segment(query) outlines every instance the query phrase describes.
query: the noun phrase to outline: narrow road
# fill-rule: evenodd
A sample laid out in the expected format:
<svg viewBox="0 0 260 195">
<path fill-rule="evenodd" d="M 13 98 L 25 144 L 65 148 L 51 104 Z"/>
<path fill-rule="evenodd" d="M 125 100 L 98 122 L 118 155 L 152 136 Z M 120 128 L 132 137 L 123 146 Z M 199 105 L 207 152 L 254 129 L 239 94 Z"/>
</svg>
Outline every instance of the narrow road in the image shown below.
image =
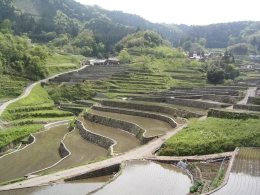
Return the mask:
<svg viewBox="0 0 260 195">
<path fill-rule="evenodd" d="M 41 82 L 45 82 L 60 75 L 72 72 L 78 71 L 85 68 L 88 65 L 85 65 L 83 66 L 78 69 L 70 71 L 64 73 L 60 73 L 50 77 L 36 82 L 32 84 L 26 88 L 25 89 L 23 93 L 23 94 L 16 98 L 8 101 L 4 103 L 1 105 L 0 106 L 0 116 L 1 116 L 3 112 L 6 108 L 8 105 L 21 99 L 27 97 L 30 93 L 34 86 Z"/>
<path fill-rule="evenodd" d="M 257 87 L 253 87 L 255 88 L 249 88 L 247 91 L 247 93 L 243 99 L 236 104 L 243 104 L 243 105 L 247 104 L 248 98 L 249 97 L 254 97 L 255 96 L 255 92 L 257 89 Z M 228 109 L 233 109 L 233 104 L 232 106 L 225 108 Z"/>
<path fill-rule="evenodd" d="M 43 176 L 36 177 L 32 178 L 19 182 L 0 187 L 0 191 L 5 190 L 16 189 L 28 187 L 40 186 L 45 184 L 49 184 L 58 182 L 64 179 L 79 175 L 95 170 L 112 165 L 116 164 L 121 163 L 126 160 L 137 159 L 141 159 L 151 155 L 157 150 L 158 150 L 163 142 L 167 139 L 174 135 L 185 127 L 187 125 L 180 125 L 180 126 L 173 130 L 166 133 L 166 134 L 159 138 L 153 140 L 147 144 L 137 148 L 128 152 L 123 155 L 115 157 L 99 162 L 74 168 L 68 170 L 64 170 L 59 172 Z"/>
<path fill-rule="evenodd" d="M 255 96 L 255 92 L 257 88 L 258 87 L 253 87 L 255 88 L 251 88 L 247 90 L 247 93 L 244 99 L 237 103 L 240 104 L 247 104 L 248 98 L 249 97 L 254 97 Z"/>
</svg>

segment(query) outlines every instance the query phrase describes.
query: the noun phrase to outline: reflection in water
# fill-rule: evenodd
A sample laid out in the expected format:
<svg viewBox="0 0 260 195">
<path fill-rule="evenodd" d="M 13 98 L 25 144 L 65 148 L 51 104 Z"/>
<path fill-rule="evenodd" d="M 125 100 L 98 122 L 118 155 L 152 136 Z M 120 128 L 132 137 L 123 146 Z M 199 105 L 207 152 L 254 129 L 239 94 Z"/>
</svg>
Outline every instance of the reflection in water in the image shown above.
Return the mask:
<svg viewBox="0 0 260 195">
<path fill-rule="evenodd" d="M 23 195 L 75 195 L 84 195 L 100 187 L 110 180 L 113 176 L 105 176 L 101 177 L 93 178 L 88 179 L 75 181 L 67 183 L 62 184 L 58 184 L 51 186 L 38 187 L 13 190 L 0 192 L 0 195 L 18 195 L 16 194 Z"/>
<path fill-rule="evenodd" d="M 259 195 L 260 193 L 260 149 L 258 148 L 240 148 L 239 153 L 236 155 L 234 163 L 231 173 L 230 172 L 228 183 L 222 188 L 218 191 L 213 194 L 215 195 L 221 195 L 225 194 L 232 195 Z"/>
<path fill-rule="evenodd" d="M 189 188 L 192 184 L 188 176 L 181 172 L 181 170 L 170 165 L 164 165 L 148 161 L 131 161 L 126 163 L 128 164 L 120 176 L 114 181 L 110 183 L 100 190 L 94 193 L 98 195 L 103 195 L 111 194 L 116 195 L 116 194 L 120 195 L 122 194 L 127 195 L 138 194 L 142 195 L 146 194 L 153 195 L 163 194 L 167 195 L 172 194 L 176 195 L 180 194 L 181 195 L 189 193 Z"/>
</svg>

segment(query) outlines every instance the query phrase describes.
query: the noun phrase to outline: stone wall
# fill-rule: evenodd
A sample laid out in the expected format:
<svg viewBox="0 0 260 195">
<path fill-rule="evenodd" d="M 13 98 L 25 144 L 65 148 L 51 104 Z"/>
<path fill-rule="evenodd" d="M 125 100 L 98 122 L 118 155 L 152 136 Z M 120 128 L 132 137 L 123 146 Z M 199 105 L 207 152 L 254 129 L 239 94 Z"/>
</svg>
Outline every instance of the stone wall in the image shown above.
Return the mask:
<svg viewBox="0 0 260 195">
<path fill-rule="evenodd" d="M 209 102 L 205 102 L 201 101 L 183 99 L 175 98 L 167 98 L 166 101 L 166 103 L 178 105 L 192 107 L 204 109 L 215 108 L 219 108 L 231 106 L 230 104 L 220 104 L 220 103 L 218 104 Z"/>
<path fill-rule="evenodd" d="M 177 125 L 176 122 L 172 119 L 166 116 L 158 114 L 149 113 L 145 112 L 141 112 L 132 110 L 126 110 L 114 108 L 108 107 L 93 106 L 92 109 L 107 112 L 118 113 L 123 114 L 137 116 L 150 118 L 160 120 L 169 123 L 174 129 Z"/>
<path fill-rule="evenodd" d="M 256 115 L 247 113 L 244 113 L 232 112 L 232 110 L 223 110 L 213 109 L 209 109 L 208 116 L 211 117 L 221 118 L 232 119 L 250 119 L 248 118 L 259 119 L 260 117 L 260 115 Z"/>
<path fill-rule="evenodd" d="M 74 102 L 74 103 L 87 106 L 88 107 L 94 106 L 93 105 L 94 103 L 84 100 L 77 100 L 75 101 Z"/>
<path fill-rule="evenodd" d="M 203 95 L 201 99 L 204 100 L 209 100 L 219 102 L 227 103 L 231 104 L 235 104 L 239 99 L 240 101 L 242 97 L 237 96 L 223 95 L 213 95 L 207 94 L 209 95 L 204 94 L 206 95 Z"/>
<path fill-rule="evenodd" d="M 63 158 L 69 155 L 70 153 L 67 149 L 64 143 L 62 142 L 60 143 L 59 152 L 60 154 L 62 158 Z"/>
<path fill-rule="evenodd" d="M 247 105 L 237 104 L 232 107 L 235 109 L 240 109 L 254 111 L 260 111 L 260 104 L 259 106 L 257 105 Z"/>
<path fill-rule="evenodd" d="M 80 180 L 85 179 L 97 177 L 109 175 L 111 175 L 119 171 L 120 169 L 120 164 L 113 164 L 115 165 L 111 165 L 100 169 L 95 170 L 75 176 L 75 177 L 70 178 L 63 180 L 67 182 L 68 181 Z"/>
<path fill-rule="evenodd" d="M 111 153 L 113 150 L 113 148 L 110 148 L 115 144 L 117 144 L 111 139 L 106 137 L 89 131 L 83 126 L 82 122 L 77 119 L 76 120 L 76 124 L 79 130 L 80 135 L 85 139 L 102 147 L 107 149 L 111 149 Z"/>
<path fill-rule="evenodd" d="M 260 105 L 260 97 L 248 97 L 248 99 L 247 104 L 251 104 Z"/>
<path fill-rule="evenodd" d="M 140 127 L 137 125 L 136 124 L 124 121 L 106 117 L 93 114 L 89 113 L 85 113 L 84 118 L 87 120 L 111 127 L 121 129 L 128 132 L 132 134 L 141 141 L 142 144 L 145 144 L 151 140 L 158 137 L 159 136 L 146 137 L 144 136 L 145 130 Z"/>
<path fill-rule="evenodd" d="M 150 105 L 146 104 L 142 104 L 134 103 L 126 101 L 127 102 L 123 102 L 107 101 L 108 100 L 100 102 L 100 103 L 105 106 L 115 107 L 140 110 L 155 112 L 168 114 L 174 116 L 176 116 L 174 115 L 182 117 L 184 116 L 188 118 L 197 118 L 202 116 L 202 114 L 197 113 L 179 109 L 166 106 Z"/>
</svg>

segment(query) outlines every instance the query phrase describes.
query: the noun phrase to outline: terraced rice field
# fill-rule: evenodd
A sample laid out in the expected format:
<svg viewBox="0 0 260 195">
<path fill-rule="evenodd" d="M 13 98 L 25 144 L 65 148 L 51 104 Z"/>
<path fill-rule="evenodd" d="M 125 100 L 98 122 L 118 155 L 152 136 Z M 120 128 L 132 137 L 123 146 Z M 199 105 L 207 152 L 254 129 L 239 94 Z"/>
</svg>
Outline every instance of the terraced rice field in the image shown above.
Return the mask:
<svg viewBox="0 0 260 195">
<path fill-rule="evenodd" d="M 121 153 L 127 152 L 128 151 L 141 145 L 140 141 L 133 135 L 125 131 L 116 129 L 111 127 L 106 126 L 96 123 L 91 122 L 86 120 L 81 120 L 83 123 L 86 129 L 87 129 L 92 132 L 108 137 L 116 141 L 117 143 L 114 147 L 114 152 Z"/>
<path fill-rule="evenodd" d="M 230 173 L 228 182 L 223 188 L 212 194 L 217 195 L 221 195 L 225 194 L 232 195 L 259 195 L 260 193 L 260 149 L 258 148 L 240 148 L 240 149 L 237 155 L 236 154 L 234 165 L 233 163 L 232 169 Z"/>
<path fill-rule="evenodd" d="M 178 124 L 185 124 L 186 122 L 185 120 L 181 120 L 181 119 L 168 114 L 155 112 L 148 111 L 144 111 L 147 113 L 158 114 L 170 117 L 171 118 Z M 143 112 L 143 111 L 132 109 L 125 109 L 121 108 L 117 108 L 115 109 L 122 110 L 126 110 L 139 112 Z M 110 108 L 112 107 L 103 106 L 102 107 L 106 108 Z"/>
<path fill-rule="evenodd" d="M 11 180 L 22 177 L 27 174 L 36 171 L 43 169 L 52 165 L 61 159 L 58 150 L 60 142 L 65 134 L 68 133 L 67 125 L 59 125 L 61 126 L 56 126 L 47 131 L 41 132 L 34 134 L 36 141 L 32 144 L 25 148 L 21 150 L 16 152 L 0 158 L 0 182 L 3 182 Z"/>
<path fill-rule="evenodd" d="M 80 136 L 79 131 L 80 130 L 76 129 L 74 131 L 67 135 L 64 141 L 64 143 L 69 151 L 71 152 L 71 155 L 66 158 L 54 167 L 43 172 L 47 173 L 59 170 L 66 168 L 75 166 L 89 162 L 94 160 L 98 158 L 106 157 L 108 154 L 108 150 L 107 150 L 92 143 L 87 141 Z"/>
<path fill-rule="evenodd" d="M 147 131 L 145 134 L 146 137 L 158 135 L 164 133 L 169 130 L 173 129 L 171 125 L 165 122 L 159 120 L 143 117 L 136 116 L 130 115 L 122 114 L 107 112 L 100 111 L 89 109 L 88 108 L 88 112 L 99 115 L 117 119 L 122 120 L 136 124 Z"/>
<path fill-rule="evenodd" d="M 179 169 L 172 166 L 168 164 L 161 164 L 148 161 L 129 161 L 126 166 L 121 175 L 113 181 L 100 190 L 93 194 L 100 195 L 105 195 L 109 194 L 118 195 L 124 194 L 125 195 L 133 195 L 131 194 L 140 195 L 146 194 L 153 195 L 167 195 L 171 194 L 178 195 L 189 194 L 189 187 L 192 185 L 189 177 Z"/>
</svg>

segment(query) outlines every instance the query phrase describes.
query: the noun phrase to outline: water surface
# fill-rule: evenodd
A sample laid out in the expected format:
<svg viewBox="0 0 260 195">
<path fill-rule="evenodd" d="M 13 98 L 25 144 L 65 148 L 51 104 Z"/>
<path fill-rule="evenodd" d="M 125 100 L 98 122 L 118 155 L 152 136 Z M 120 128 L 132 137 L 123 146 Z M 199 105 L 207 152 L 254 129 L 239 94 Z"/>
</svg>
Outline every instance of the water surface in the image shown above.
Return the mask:
<svg viewBox="0 0 260 195">
<path fill-rule="evenodd" d="M 123 114 L 107 112 L 100 111 L 89 109 L 88 108 L 88 112 L 99 115 L 126 121 L 129 122 L 137 124 L 137 125 L 146 130 L 145 136 L 147 137 L 152 136 L 158 135 L 164 133 L 169 130 L 172 130 L 173 128 L 169 123 L 162 121 L 154 119 L 143 117 L 136 116 Z"/>
<path fill-rule="evenodd" d="M 171 165 L 165 164 L 160 164 L 148 161 L 129 161 L 126 166 L 121 175 L 116 179 L 94 194 L 99 195 L 105 195 L 109 194 L 118 195 L 143 195 L 147 194 L 152 195 L 170 195 L 168 194 L 181 195 L 188 194 L 190 186 L 192 185 L 189 177 L 179 169 Z"/>
<path fill-rule="evenodd" d="M 221 195 L 225 194 L 232 195 L 259 195 L 260 193 L 260 149 L 258 148 L 240 148 L 239 152 L 238 153 L 235 158 L 234 164 L 233 164 L 231 172 L 229 176 L 228 183 L 222 188 L 218 191 L 212 194 L 217 195 Z"/>
</svg>

